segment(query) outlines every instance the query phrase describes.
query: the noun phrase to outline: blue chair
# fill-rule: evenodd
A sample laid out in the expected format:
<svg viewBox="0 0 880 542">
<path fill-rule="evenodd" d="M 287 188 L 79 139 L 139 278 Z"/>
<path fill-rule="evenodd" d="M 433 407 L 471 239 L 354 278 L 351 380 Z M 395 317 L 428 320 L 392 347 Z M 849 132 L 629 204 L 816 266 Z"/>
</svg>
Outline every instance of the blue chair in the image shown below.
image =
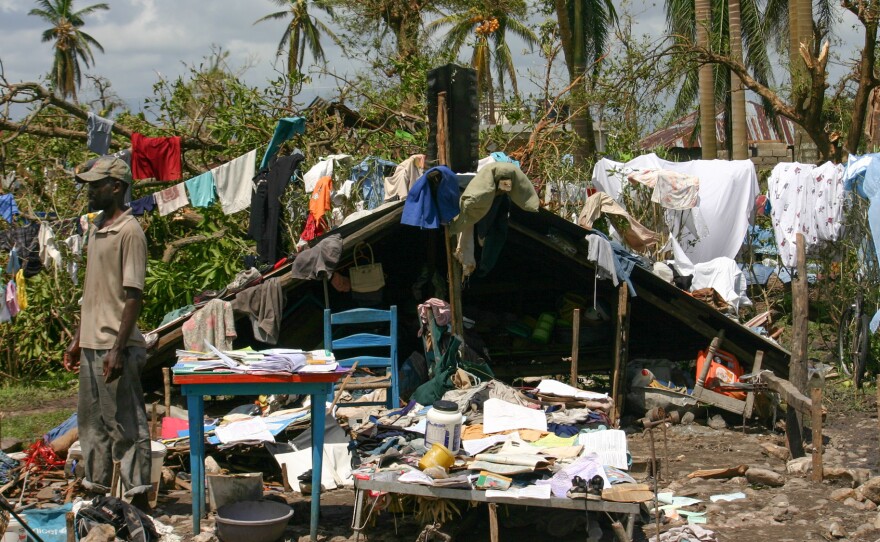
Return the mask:
<svg viewBox="0 0 880 542">
<path fill-rule="evenodd" d="M 400 406 L 399 391 L 397 336 L 397 306 L 391 306 L 389 310 L 359 308 L 332 314 L 329 308 L 324 310 L 324 348 L 333 352 L 337 362 L 342 366 L 349 367 L 358 361 L 358 368 L 384 368 L 387 379 L 379 382 L 360 383 L 354 378 L 350 380 L 347 389 L 388 389 L 386 402 L 337 403 L 341 405 L 350 404 L 359 406 L 372 405 L 385 405 L 389 408 L 396 408 Z M 343 336 L 339 336 L 340 331 L 344 332 L 349 329 L 388 322 L 389 330 L 387 335 L 361 332 Z M 350 357 L 342 357 L 340 350 L 387 349 L 388 357 L 369 355 L 357 355 Z M 338 332 L 334 338 L 334 331 Z"/>
</svg>

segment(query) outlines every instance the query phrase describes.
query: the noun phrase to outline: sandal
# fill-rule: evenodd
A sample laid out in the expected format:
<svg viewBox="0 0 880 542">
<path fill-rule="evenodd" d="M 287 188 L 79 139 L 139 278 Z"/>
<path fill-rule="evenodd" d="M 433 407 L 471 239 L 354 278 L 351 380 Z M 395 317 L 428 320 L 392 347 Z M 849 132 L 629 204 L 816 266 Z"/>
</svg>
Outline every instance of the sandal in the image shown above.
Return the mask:
<svg viewBox="0 0 880 542">
<path fill-rule="evenodd" d="M 567 497 L 573 499 L 586 499 L 588 491 L 587 490 L 587 483 L 584 479 L 579 476 L 575 476 L 572 480 L 572 486 L 567 493 Z"/>
</svg>

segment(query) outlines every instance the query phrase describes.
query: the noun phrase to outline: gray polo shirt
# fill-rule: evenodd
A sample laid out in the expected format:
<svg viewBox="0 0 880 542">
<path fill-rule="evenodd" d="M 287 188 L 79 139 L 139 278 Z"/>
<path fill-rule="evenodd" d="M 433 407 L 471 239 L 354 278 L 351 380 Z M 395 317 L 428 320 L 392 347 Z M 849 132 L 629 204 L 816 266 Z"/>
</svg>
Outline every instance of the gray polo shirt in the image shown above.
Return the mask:
<svg viewBox="0 0 880 542">
<path fill-rule="evenodd" d="M 144 287 L 147 255 L 146 238 L 139 224 L 128 209 L 108 228 L 99 223 L 90 231 L 87 249 L 87 264 L 83 295 L 80 332 L 80 347 L 107 351 L 114 346 L 118 334 L 125 302 L 125 287 L 135 288 L 142 291 Z M 146 346 L 143 336 L 136 324 L 125 346 Z"/>
</svg>

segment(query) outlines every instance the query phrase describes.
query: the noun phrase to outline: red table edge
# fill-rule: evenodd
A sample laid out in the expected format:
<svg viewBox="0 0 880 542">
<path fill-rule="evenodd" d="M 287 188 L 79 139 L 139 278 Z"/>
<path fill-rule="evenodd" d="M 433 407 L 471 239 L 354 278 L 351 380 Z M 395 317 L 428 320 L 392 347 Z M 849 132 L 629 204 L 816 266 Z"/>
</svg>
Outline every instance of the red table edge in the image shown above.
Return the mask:
<svg viewBox="0 0 880 542">
<path fill-rule="evenodd" d="M 173 383 L 177 385 L 222 384 L 256 384 L 279 383 L 336 383 L 350 371 L 335 371 L 327 373 L 305 373 L 261 375 L 233 373 L 182 374 L 173 374 Z"/>
</svg>

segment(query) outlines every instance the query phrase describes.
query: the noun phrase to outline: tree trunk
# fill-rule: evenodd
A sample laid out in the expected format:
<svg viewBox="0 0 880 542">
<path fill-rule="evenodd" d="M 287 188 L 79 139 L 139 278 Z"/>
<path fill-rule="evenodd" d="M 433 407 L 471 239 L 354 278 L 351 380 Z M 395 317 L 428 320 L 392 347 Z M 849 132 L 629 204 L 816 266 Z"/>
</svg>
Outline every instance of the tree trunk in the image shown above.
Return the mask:
<svg viewBox="0 0 880 542">
<path fill-rule="evenodd" d="M 860 59 L 858 88 L 853 103 L 850 130 L 847 137 L 846 150 L 851 153 L 857 153 L 863 133 L 868 102 L 872 91 L 879 83 L 874 75 L 878 27 L 878 22 L 873 19 L 865 23 L 865 39 Z"/>
<path fill-rule="evenodd" d="M 298 61 L 300 53 L 299 49 L 300 43 L 300 28 L 299 21 L 295 19 L 291 23 L 292 28 L 289 37 L 288 70 L 288 92 L 287 107 L 289 110 L 293 108 L 294 88 L 293 81 L 294 75 L 298 72 L 299 68 Z"/>
<path fill-rule="evenodd" d="M 746 118 L 746 104 L 744 87 L 738 75 L 731 74 L 730 86 L 731 90 L 731 108 L 732 126 L 731 133 L 730 158 L 736 160 L 743 160 L 748 158 L 748 136 Z M 743 63 L 741 27 L 741 17 L 740 0 L 729 0 L 728 8 L 729 12 L 730 51 L 732 59 L 736 62 Z"/>
<path fill-rule="evenodd" d="M 713 70 L 711 64 L 707 63 L 699 67 L 698 78 L 700 109 L 700 131 L 702 154 L 702 159 L 717 159 L 717 152 L 714 91 L 713 78 Z M 708 32 L 710 21 L 710 0 L 695 0 L 696 30 L 697 46 L 706 50 L 710 47 L 709 43 Z"/>
<path fill-rule="evenodd" d="M 594 135 L 592 128 L 592 121 L 586 97 L 586 81 L 585 76 L 587 63 L 584 24 L 585 8 L 585 0 L 573 0 L 574 4 L 572 27 L 572 62 L 573 74 L 572 81 L 578 78 L 582 78 L 572 90 L 572 106 L 573 110 L 572 127 L 579 141 L 575 149 L 575 160 L 577 164 L 584 164 L 589 157 L 595 155 L 596 147 Z"/>
</svg>

